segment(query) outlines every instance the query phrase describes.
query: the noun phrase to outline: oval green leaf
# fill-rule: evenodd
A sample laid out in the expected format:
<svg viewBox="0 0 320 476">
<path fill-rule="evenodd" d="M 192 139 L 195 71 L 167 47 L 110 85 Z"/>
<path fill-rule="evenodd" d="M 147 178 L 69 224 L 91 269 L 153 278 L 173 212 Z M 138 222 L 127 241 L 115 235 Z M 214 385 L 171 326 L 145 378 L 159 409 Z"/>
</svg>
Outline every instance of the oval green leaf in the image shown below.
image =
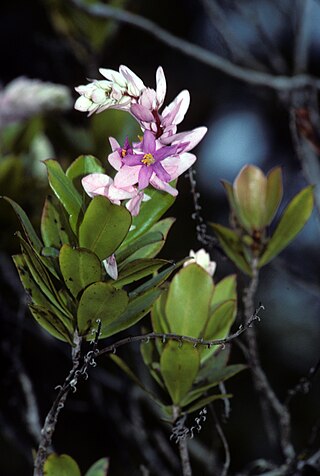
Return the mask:
<svg viewBox="0 0 320 476">
<path fill-rule="evenodd" d="M 281 167 L 275 167 L 268 173 L 267 180 L 267 193 L 266 200 L 265 221 L 266 225 L 270 224 L 276 213 L 282 199 L 283 193 L 282 172 Z"/>
<path fill-rule="evenodd" d="M 79 303 L 77 316 L 78 328 L 80 335 L 88 336 L 92 339 L 91 331 L 97 330 L 97 321 L 100 320 L 102 325 L 101 328 L 101 338 L 108 334 L 109 327 L 125 310 L 128 303 L 128 298 L 127 293 L 123 290 L 114 288 L 111 284 L 104 282 L 96 282 L 85 289 L 82 295 Z"/>
<path fill-rule="evenodd" d="M 59 455 L 52 453 L 47 458 L 44 465 L 44 476 L 81 476 L 80 470 L 78 465 L 73 458 L 65 454 Z"/>
<path fill-rule="evenodd" d="M 198 350 L 191 345 L 186 343 L 180 346 L 179 342 L 169 341 L 162 353 L 160 361 L 160 367 L 162 376 L 173 403 L 178 406 L 192 386 L 198 372 L 200 363 L 199 353 Z"/>
<path fill-rule="evenodd" d="M 78 293 L 91 284 L 101 280 L 102 276 L 101 263 L 96 255 L 87 249 L 79 248 L 72 248 L 66 244 L 60 249 L 59 259 L 60 269 L 66 285 L 74 297 L 77 297 Z"/>
<path fill-rule="evenodd" d="M 131 225 L 131 215 L 125 207 L 113 204 L 106 198 L 102 196 L 95 196 L 90 203 L 85 213 L 85 215 L 79 229 L 79 242 L 81 247 L 88 248 L 98 256 L 101 261 L 110 256 L 120 245 L 126 236 Z"/>
<path fill-rule="evenodd" d="M 202 268 L 196 264 L 191 264 L 177 272 L 170 285 L 165 310 L 171 332 L 181 335 L 195 337 L 199 336 L 207 320 L 214 287 L 211 276 Z"/>
<path fill-rule="evenodd" d="M 102 458 L 92 465 L 89 469 L 85 474 L 85 476 L 107 476 L 109 467 L 109 459 L 107 458 Z"/>
<path fill-rule="evenodd" d="M 284 211 L 282 216 L 274 232 L 267 245 L 267 247 L 260 260 L 257 266 L 261 267 L 265 265 L 269 262 L 285 248 L 295 237 L 301 230 L 310 217 L 313 209 L 313 205 L 314 201 L 313 196 L 313 186 L 308 186 L 302 190 L 293 198 Z"/>
</svg>

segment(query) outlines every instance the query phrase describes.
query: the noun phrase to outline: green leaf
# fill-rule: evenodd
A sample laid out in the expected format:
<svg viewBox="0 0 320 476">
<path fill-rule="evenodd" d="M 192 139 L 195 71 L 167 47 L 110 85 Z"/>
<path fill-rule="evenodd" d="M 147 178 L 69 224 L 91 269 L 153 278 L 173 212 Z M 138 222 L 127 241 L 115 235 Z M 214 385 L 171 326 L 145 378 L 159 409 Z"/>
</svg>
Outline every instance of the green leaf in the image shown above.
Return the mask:
<svg viewBox="0 0 320 476">
<path fill-rule="evenodd" d="M 164 260 L 158 259 L 138 259 L 133 261 L 126 265 L 127 266 L 122 267 L 117 280 L 113 282 L 114 287 L 118 288 L 130 283 L 137 281 L 155 272 L 160 268 L 169 263 L 169 262 Z"/>
<path fill-rule="evenodd" d="M 220 399 L 230 398 L 233 396 L 230 394 L 217 394 L 204 398 L 197 402 L 186 410 L 186 413 L 190 414 L 191 413 L 203 408 L 213 402 Z"/>
<path fill-rule="evenodd" d="M 80 335 L 82 335 L 92 337 L 89 333 L 97 328 L 97 320 L 100 320 L 102 325 L 100 338 L 102 338 L 109 334 L 109 328 L 126 309 L 128 302 L 128 294 L 123 290 L 114 288 L 111 284 L 104 282 L 96 282 L 85 289 L 80 299 L 77 316 L 78 328 Z"/>
<path fill-rule="evenodd" d="M 69 322 L 73 317 L 69 310 L 65 307 L 63 302 L 61 300 L 59 294 L 54 285 L 46 269 L 39 258 L 36 254 L 31 246 L 20 236 L 19 236 L 24 257 L 27 266 L 35 282 L 41 291 L 48 299 L 60 312 L 60 316 L 64 316 L 64 321 L 67 326 Z"/>
<path fill-rule="evenodd" d="M 121 250 L 139 237 L 146 233 L 162 216 L 172 205 L 176 199 L 169 194 L 152 188 L 146 188 L 145 193 L 151 198 L 147 202 L 142 202 L 139 215 L 133 218 L 132 224 L 136 227 L 129 232 L 122 246 Z"/>
<path fill-rule="evenodd" d="M 98 159 L 91 155 L 81 155 L 74 161 L 71 164 L 66 171 L 66 176 L 73 181 L 77 180 L 81 180 L 85 176 L 94 173 L 106 173 L 101 163 Z"/>
<path fill-rule="evenodd" d="M 201 363 L 201 367 L 199 371 L 197 376 L 196 383 L 203 382 L 204 380 L 208 381 L 210 378 L 210 376 L 217 372 L 222 371 L 227 365 L 228 360 L 230 355 L 231 345 L 229 344 L 224 347 L 225 348 L 220 347 L 214 354 L 210 356 L 210 358 Z"/>
<path fill-rule="evenodd" d="M 175 220 L 174 218 L 166 218 L 153 225 L 147 233 L 141 239 L 134 242 L 133 245 L 140 241 L 140 245 L 135 252 L 130 255 L 126 262 L 127 263 L 136 259 L 145 258 L 152 258 L 156 256 L 160 252 L 164 245 L 167 238 L 168 233 Z M 152 233 L 156 233 L 159 237 L 157 241 L 141 246 L 142 239 L 149 237 Z"/>
<path fill-rule="evenodd" d="M 189 392 L 186 396 L 181 403 L 182 406 L 186 406 L 205 395 L 205 393 L 213 388 L 223 381 L 227 380 L 246 368 L 246 366 L 242 364 L 237 364 L 239 365 L 234 365 L 226 367 L 220 370 L 220 372 L 215 374 L 214 376 L 212 375 L 208 384 L 200 387 Z"/>
<path fill-rule="evenodd" d="M 211 277 L 203 268 L 196 264 L 191 264 L 186 267 L 181 269 L 174 277 L 169 287 L 168 295 L 165 310 L 171 332 L 181 335 L 198 337 L 200 334 L 208 317 L 209 310 L 214 288 L 213 282 Z"/>
<path fill-rule="evenodd" d="M 293 198 L 284 211 L 278 224 L 274 232 L 267 245 L 267 247 L 260 260 L 257 266 L 261 267 L 265 265 L 269 262 L 285 248 L 295 237 L 301 230 L 310 217 L 313 209 L 313 186 L 308 186 L 302 190 Z"/>
<path fill-rule="evenodd" d="M 7 197 L 2 197 L 10 204 L 14 210 L 22 226 L 25 233 L 27 239 L 31 246 L 35 249 L 39 255 L 43 246 L 41 241 L 37 235 L 28 217 L 22 208 L 13 200 Z"/>
<path fill-rule="evenodd" d="M 232 230 L 219 224 L 211 223 L 211 226 L 216 234 L 220 244 L 226 254 L 234 263 L 237 267 L 245 273 L 251 276 L 251 270 L 249 265 L 244 255 L 241 240 L 239 236 Z"/>
<path fill-rule="evenodd" d="M 134 325 L 138 322 L 149 312 L 154 301 L 158 298 L 162 291 L 158 288 L 153 288 L 145 292 L 130 300 L 128 305 L 124 312 L 114 321 L 110 323 L 107 329 L 103 332 L 101 337 L 108 337 L 113 335 Z"/>
<path fill-rule="evenodd" d="M 109 459 L 107 458 L 102 458 L 93 464 L 85 474 L 85 476 L 107 476 L 109 467 Z"/>
<path fill-rule="evenodd" d="M 101 263 L 96 255 L 87 249 L 79 248 L 71 248 L 68 244 L 64 244 L 60 251 L 59 259 L 60 269 L 66 285 L 74 297 L 77 297 L 78 293 L 84 289 L 89 285 L 98 281 L 101 281 L 102 277 Z"/>
<path fill-rule="evenodd" d="M 164 291 L 161 295 L 155 302 L 152 308 L 151 316 L 153 331 L 157 333 L 170 333 L 170 327 L 166 315 L 165 308 L 167 300 L 168 292 Z"/>
<path fill-rule="evenodd" d="M 117 250 L 116 255 L 117 262 L 122 266 L 127 264 L 135 259 L 135 255 L 137 251 L 146 247 L 151 244 L 157 244 L 163 240 L 163 235 L 159 232 L 152 232 L 150 231 L 143 236 L 139 238 L 128 246 L 121 249 L 121 247 Z"/>
<path fill-rule="evenodd" d="M 268 173 L 267 180 L 266 210 L 265 211 L 265 222 L 267 225 L 270 224 L 276 213 L 280 204 L 283 195 L 282 172 L 281 167 L 275 167 Z"/>
<path fill-rule="evenodd" d="M 131 224 L 131 215 L 125 207 L 113 204 L 106 198 L 102 196 L 95 196 L 90 203 L 87 209 L 79 230 L 79 238 L 80 246 L 91 250 L 98 256 L 101 261 L 110 256 L 120 245 L 126 236 Z"/>
<path fill-rule="evenodd" d="M 155 276 L 139 286 L 129 293 L 130 300 L 132 298 L 133 298 L 138 295 L 157 286 L 160 286 L 163 282 L 167 280 L 171 273 L 178 268 L 183 264 L 185 260 L 181 260 L 180 262 L 176 263 L 173 264 L 157 274 Z"/>
<path fill-rule="evenodd" d="M 224 301 L 232 299 L 237 300 L 237 276 L 234 274 L 226 277 L 217 283 L 216 283 L 214 292 L 213 297 L 211 303 L 211 308 L 215 307 L 218 304 Z"/>
<path fill-rule="evenodd" d="M 48 171 L 48 177 L 50 186 L 57 197 L 64 206 L 70 217 L 70 224 L 73 231 L 77 232 L 78 223 L 82 215 L 82 201 L 81 194 L 77 191 L 72 182 L 65 174 L 57 161 L 50 159 L 45 161 Z"/>
<path fill-rule="evenodd" d="M 80 470 L 77 464 L 74 459 L 67 455 L 63 454 L 59 456 L 55 453 L 51 453 L 47 458 L 44 465 L 44 474 L 47 476 L 81 476 Z"/>
<path fill-rule="evenodd" d="M 68 216 L 65 210 L 57 198 L 53 196 L 47 196 L 42 213 L 41 224 L 41 234 L 45 246 L 60 249 L 63 244 L 67 244 L 76 245 L 76 238 L 70 227 Z"/>
<path fill-rule="evenodd" d="M 180 347 L 179 343 L 174 341 L 169 341 L 166 345 L 161 356 L 160 363 L 161 373 L 173 403 L 178 406 L 190 389 L 198 372 L 200 361 L 198 350 L 191 345 L 185 344 Z"/>
<path fill-rule="evenodd" d="M 25 258 L 21 255 L 16 255 L 12 257 L 18 271 L 20 279 L 24 287 L 32 302 L 29 307 L 33 315 L 40 325 L 47 330 L 50 334 L 59 339 L 72 343 L 73 326 L 72 321 L 53 304 L 40 289 L 34 279 L 27 265 Z"/>
</svg>

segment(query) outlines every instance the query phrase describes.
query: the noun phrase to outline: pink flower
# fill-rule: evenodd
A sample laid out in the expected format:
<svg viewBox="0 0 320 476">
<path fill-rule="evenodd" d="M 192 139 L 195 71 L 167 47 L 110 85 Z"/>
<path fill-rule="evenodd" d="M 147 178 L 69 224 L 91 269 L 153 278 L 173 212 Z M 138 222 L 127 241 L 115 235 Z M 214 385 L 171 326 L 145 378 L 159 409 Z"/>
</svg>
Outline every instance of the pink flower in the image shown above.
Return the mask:
<svg viewBox="0 0 320 476">
<path fill-rule="evenodd" d="M 145 131 L 143 140 L 133 152 L 122 156 L 120 154 L 118 144 L 113 138 L 110 141 L 115 152 L 109 155 L 109 161 L 118 171 L 114 180 L 115 187 L 124 188 L 132 186 L 138 183 L 139 189 L 144 189 L 150 184 L 156 188 L 167 192 L 174 196 L 178 194 L 177 190 L 167 183 L 176 178 L 183 173 L 195 162 L 196 158 L 193 154 L 185 152 L 189 147 L 189 143 L 178 142 L 174 145 L 170 146 L 162 146 L 155 138 L 151 131 Z"/>
<path fill-rule="evenodd" d="M 82 180 L 82 184 L 87 194 L 91 197 L 98 195 L 102 195 L 108 198 L 114 204 L 120 205 L 122 200 L 128 200 L 126 207 L 134 217 L 139 214 L 141 202 L 149 199 L 149 197 L 142 192 L 139 192 L 137 188 L 132 186 L 124 187 L 116 187 L 112 178 L 105 174 L 97 173 L 86 175 Z"/>
</svg>

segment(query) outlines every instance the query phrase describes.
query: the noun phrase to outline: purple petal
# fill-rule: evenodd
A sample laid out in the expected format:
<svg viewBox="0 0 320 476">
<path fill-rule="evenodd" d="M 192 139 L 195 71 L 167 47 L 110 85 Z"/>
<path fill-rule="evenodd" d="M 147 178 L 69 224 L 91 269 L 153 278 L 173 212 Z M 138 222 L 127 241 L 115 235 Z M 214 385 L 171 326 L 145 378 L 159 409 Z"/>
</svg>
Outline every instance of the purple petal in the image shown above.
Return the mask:
<svg viewBox="0 0 320 476">
<path fill-rule="evenodd" d="M 142 147 L 144 152 L 146 153 L 150 153 L 153 155 L 155 154 L 156 148 L 156 141 L 154 135 L 151 131 L 147 130 L 146 130 L 144 134 Z"/>
<path fill-rule="evenodd" d="M 177 152 L 178 146 L 176 145 L 172 146 L 165 146 L 159 149 L 155 152 L 154 157 L 158 163 L 166 158 L 175 155 Z"/>
<path fill-rule="evenodd" d="M 162 105 L 164 101 L 166 93 L 166 81 L 164 73 L 162 67 L 158 67 L 157 71 L 156 72 L 156 92 L 158 105 L 159 109 Z"/>
<path fill-rule="evenodd" d="M 190 101 L 190 95 L 188 91 L 186 90 L 182 90 L 170 105 L 165 108 L 162 114 L 162 117 L 165 118 L 170 114 L 173 109 L 176 110 L 176 112 L 176 113 L 175 117 L 171 117 L 171 124 L 175 124 L 176 125 L 182 122 L 187 111 L 189 107 Z M 179 104 L 179 108 L 177 110 L 176 109 L 176 104 Z"/>
<path fill-rule="evenodd" d="M 146 122 L 152 122 L 154 121 L 154 117 L 151 111 L 139 104 L 132 104 L 130 108 L 131 113 L 135 116 L 138 120 Z"/>
<path fill-rule="evenodd" d="M 172 180 L 170 175 L 169 174 L 163 167 L 160 162 L 158 162 L 153 165 L 153 170 L 155 173 L 160 179 L 161 180 L 165 182 L 169 182 Z"/>
<path fill-rule="evenodd" d="M 171 157 L 163 161 L 162 164 L 165 169 L 170 175 L 172 180 L 184 173 L 187 169 L 191 167 L 196 160 L 196 155 L 189 153 L 183 153 L 177 157 Z"/>
<path fill-rule="evenodd" d="M 139 177 L 138 181 L 139 189 L 143 189 L 147 187 L 149 184 L 149 182 L 153 172 L 153 168 L 149 166 L 142 166 L 139 172 Z"/>
<path fill-rule="evenodd" d="M 124 159 L 124 164 L 130 166 L 134 166 L 141 165 L 141 162 L 144 156 L 144 154 L 128 154 Z"/>
<path fill-rule="evenodd" d="M 129 200 L 126 204 L 126 208 L 128 209 L 132 216 L 136 216 L 139 214 L 141 202 L 142 202 L 144 195 L 142 191 L 141 193 L 139 193 L 133 198 Z"/>
</svg>

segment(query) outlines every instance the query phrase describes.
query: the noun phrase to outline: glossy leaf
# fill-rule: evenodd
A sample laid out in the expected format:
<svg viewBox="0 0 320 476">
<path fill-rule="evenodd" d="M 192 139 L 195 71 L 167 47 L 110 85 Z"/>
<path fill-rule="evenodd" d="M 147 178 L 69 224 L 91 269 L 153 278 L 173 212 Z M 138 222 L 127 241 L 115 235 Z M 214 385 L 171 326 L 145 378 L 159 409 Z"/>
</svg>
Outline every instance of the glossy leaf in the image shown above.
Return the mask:
<svg viewBox="0 0 320 476">
<path fill-rule="evenodd" d="M 232 299 L 235 300 L 237 299 L 237 275 L 233 274 L 226 277 L 217 283 L 216 282 L 214 292 L 211 303 L 211 308 L 224 301 Z"/>
<path fill-rule="evenodd" d="M 34 279 L 23 255 L 16 255 L 12 257 L 18 271 L 20 279 L 32 303 L 29 307 L 37 321 L 50 333 L 54 336 L 63 340 L 70 340 L 70 337 L 73 333 L 73 326 L 72 319 L 63 312 L 61 311 L 60 307 L 56 307 L 55 303 L 49 300 L 45 294 L 43 293 Z"/>
<path fill-rule="evenodd" d="M 101 338 L 108 334 L 110 326 L 126 309 L 128 302 L 128 297 L 126 292 L 122 290 L 114 288 L 111 284 L 104 282 L 96 282 L 85 289 L 82 295 L 79 303 L 77 316 L 78 328 L 80 335 L 88 336 L 92 337 L 91 332 L 92 330 L 97 329 L 97 320 L 100 320 L 102 324 L 101 331 Z"/>
<path fill-rule="evenodd" d="M 109 463 L 109 459 L 107 458 L 102 458 L 93 464 L 85 474 L 85 476 L 106 476 L 108 475 Z"/>
<path fill-rule="evenodd" d="M 107 328 L 103 331 L 101 337 L 108 337 L 128 328 L 134 325 L 138 322 L 149 312 L 154 301 L 158 298 L 162 291 L 158 288 L 151 288 L 151 289 L 139 295 L 133 299 L 129 301 L 128 305 L 124 312 L 115 320 L 109 324 Z"/>
<path fill-rule="evenodd" d="M 61 272 L 66 285 L 74 297 L 77 297 L 78 293 L 84 289 L 89 285 L 102 279 L 102 273 L 101 264 L 97 256 L 93 253 L 86 249 L 80 248 L 72 248 L 66 244 L 60 249 L 59 262 Z"/>
<path fill-rule="evenodd" d="M 173 264 L 162 271 L 156 274 L 155 276 L 139 286 L 129 293 L 130 299 L 151 289 L 162 284 L 163 282 L 167 280 L 171 273 L 177 269 L 182 265 L 185 260 Z"/>
<path fill-rule="evenodd" d="M 238 373 L 246 368 L 246 366 L 241 364 L 237 364 L 239 365 L 234 365 L 228 366 L 220 370 L 220 372 L 211 377 L 209 383 L 196 389 L 190 391 L 186 397 L 185 397 L 181 403 L 182 406 L 186 406 L 193 402 L 199 398 L 204 397 L 208 391 L 215 387 L 220 383 L 232 377 Z"/>
<path fill-rule="evenodd" d="M 125 247 L 119 248 L 116 253 L 116 257 L 118 264 L 125 265 L 131 261 L 135 259 L 135 255 L 139 250 L 144 248 L 152 244 L 157 244 L 163 240 L 163 236 L 161 232 L 154 232 L 150 231 L 144 235 L 136 240 L 132 243 Z"/>
<path fill-rule="evenodd" d="M 41 234 L 45 246 L 60 249 L 63 244 L 67 244 L 76 245 L 76 238 L 70 227 L 68 216 L 65 210 L 57 198 L 49 195 L 46 199 L 42 213 L 41 224 Z"/>
<path fill-rule="evenodd" d="M 76 232 L 78 227 L 78 222 L 82 215 L 82 201 L 81 194 L 77 191 L 72 182 L 65 174 L 57 161 L 49 159 L 45 161 L 48 171 L 48 176 L 50 187 L 63 205 L 70 216 L 70 224 L 73 231 Z"/>
<path fill-rule="evenodd" d="M 164 291 L 161 295 L 155 302 L 152 308 L 151 316 L 152 322 L 153 331 L 157 333 L 170 333 L 170 327 L 167 318 L 165 310 L 166 303 L 167 301 L 168 291 Z"/>
<path fill-rule="evenodd" d="M 251 276 L 251 270 L 249 265 L 245 257 L 243 252 L 241 240 L 237 234 L 232 230 L 219 224 L 212 223 L 210 224 L 218 238 L 220 244 L 226 254 L 234 263 L 237 267 L 245 273 Z"/>
<path fill-rule="evenodd" d="M 284 211 L 278 224 L 274 232 L 267 245 L 267 247 L 258 264 L 260 268 L 265 265 L 281 252 L 295 237 L 302 229 L 310 217 L 313 209 L 313 186 L 308 186 L 302 190 L 293 198 Z"/>
<path fill-rule="evenodd" d="M 133 218 L 132 224 L 136 227 L 131 231 L 129 232 L 122 246 L 126 246 L 147 232 L 163 215 L 172 205 L 176 199 L 169 194 L 152 188 L 146 188 L 145 193 L 151 198 L 147 202 L 142 202 L 139 215 Z"/>
<path fill-rule="evenodd" d="M 66 171 L 66 176 L 73 181 L 80 180 L 85 176 L 94 173 L 106 173 L 100 161 L 95 157 L 91 155 L 81 155 L 74 161 L 71 164 Z"/>
<path fill-rule="evenodd" d="M 169 262 L 164 260 L 158 259 L 139 259 L 129 263 L 129 264 L 123 267 L 119 273 L 118 278 L 113 284 L 116 288 L 121 287 L 127 284 L 132 283 L 141 279 L 155 272 L 160 268 L 169 263 Z"/>
<path fill-rule="evenodd" d="M 198 371 L 200 363 L 199 351 L 191 345 L 184 344 L 180 347 L 179 343 L 174 341 L 169 341 L 166 345 L 162 353 L 160 361 L 161 374 L 172 400 L 174 404 L 179 405 L 181 401 L 189 391 L 193 383 Z"/>
<path fill-rule="evenodd" d="M 68 309 L 65 308 L 63 303 L 60 298 L 59 294 L 54 285 L 49 274 L 43 264 L 30 245 L 20 236 L 21 247 L 23 252 L 25 261 L 28 268 L 35 282 L 41 291 L 58 310 L 64 315 L 66 319 L 72 319 L 72 316 Z"/>
<path fill-rule="evenodd" d="M 266 199 L 265 222 L 266 225 L 270 224 L 276 213 L 282 199 L 283 193 L 282 172 L 281 167 L 275 167 L 268 173 L 267 178 L 267 190 Z"/>
<path fill-rule="evenodd" d="M 85 215 L 79 229 L 79 242 L 81 247 L 88 248 L 98 256 L 101 261 L 108 257 L 118 248 L 125 237 L 131 225 L 131 215 L 125 207 L 113 204 L 106 198 L 102 196 L 95 196 L 91 201 L 85 213 Z"/>
<path fill-rule="evenodd" d="M 44 474 L 47 476 L 81 476 L 80 470 L 77 464 L 74 459 L 69 456 L 65 454 L 59 456 L 55 453 L 51 453 L 47 458 L 44 465 Z"/>
<path fill-rule="evenodd" d="M 22 208 L 13 200 L 7 197 L 2 197 L 10 204 L 14 210 L 22 226 L 27 239 L 31 246 L 35 249 L 39 255 L 43 246 L 41 241 L 35 231 L 28 217 Z"/>
<path fill-rule="evenodd" d="M 196 264 L 191 264 L 177 272 L 169 287 L 168 295 L 165 310 L 171 332 L 181 335 L 196 337 L 199 336 L 208 318 L 209 310 L 214 288 L 212 278 L 203 268 Z"/>
<path fill-rule="evenodd" d="M 157 241 L 139 247 L 134 253 L 130 255 L 129 259 L 126 260 L 126 263 L 136 259 L 148 258 L 152 258 L 158 255 L 164 245 L 167 238 L 168 233 L 175 220 L 174 218 L 166 218 L 153 225 L 147 233 L 141 238 L 147 237 L 151 235 L 151 233 L 158 234 L 159 238 Z"/>
</svg>

